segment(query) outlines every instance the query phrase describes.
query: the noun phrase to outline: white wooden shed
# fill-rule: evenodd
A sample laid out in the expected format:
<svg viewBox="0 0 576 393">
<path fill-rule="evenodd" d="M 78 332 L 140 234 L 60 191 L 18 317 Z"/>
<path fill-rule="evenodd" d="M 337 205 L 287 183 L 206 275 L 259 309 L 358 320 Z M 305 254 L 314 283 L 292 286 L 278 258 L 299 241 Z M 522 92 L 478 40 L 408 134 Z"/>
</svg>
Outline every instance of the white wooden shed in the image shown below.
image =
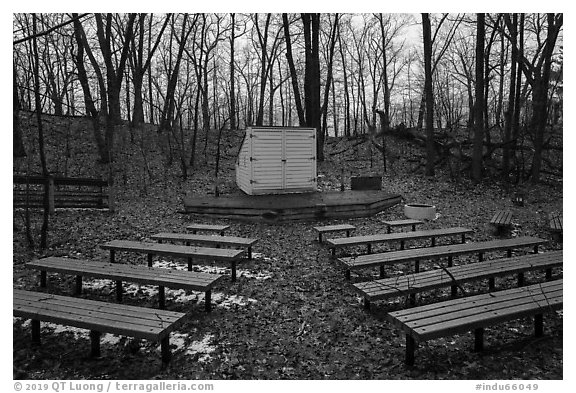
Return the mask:
<svg viewBox="0 0 576 393">
<path fill-rule="evenodd" d="M 316 130 L 312 128 L 290 127 L 248 127 L 238 155 L 236 166 L 236 181 L 239 188 L 249 195 L 292 193 L 316 191 Z"/>
</svg>

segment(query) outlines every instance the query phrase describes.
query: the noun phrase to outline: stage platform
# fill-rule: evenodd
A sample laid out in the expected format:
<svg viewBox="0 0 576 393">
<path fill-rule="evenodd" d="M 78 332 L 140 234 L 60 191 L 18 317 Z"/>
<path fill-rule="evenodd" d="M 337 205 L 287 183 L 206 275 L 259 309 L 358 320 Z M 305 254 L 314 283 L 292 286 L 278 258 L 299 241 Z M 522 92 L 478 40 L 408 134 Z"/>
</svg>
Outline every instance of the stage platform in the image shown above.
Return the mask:
<svg viewBox="0 0 576 393">
<path fill-rule="evenodd" d="M 185 213 L 202 215 L 214 217 L 254 221 L 266 221 L 309 220 L 366 217 L 371 216 L 385 209 L 400 203 L 402 197 L 397 194 L 393 194 L 383 191 L 348 191 L 317 192 L 296 194 L 266 195 L 247 195 L 243 194 L 217 197 L 211 196 L 205 197 L 187 196 L 184 200 L 184 207 Z"/>
</svg>

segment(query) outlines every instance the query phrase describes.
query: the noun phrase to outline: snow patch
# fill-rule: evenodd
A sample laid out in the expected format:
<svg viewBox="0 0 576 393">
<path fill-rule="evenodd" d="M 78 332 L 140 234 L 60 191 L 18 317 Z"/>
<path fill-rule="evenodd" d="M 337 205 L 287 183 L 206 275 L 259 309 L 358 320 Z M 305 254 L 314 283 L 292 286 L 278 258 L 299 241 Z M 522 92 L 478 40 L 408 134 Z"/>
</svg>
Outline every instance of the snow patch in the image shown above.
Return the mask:
<svg viewBox="0 0 576 393">
<path fill-rule="evenodd" d="M 208 362 L 211 358 L 210 354 L 216 350 L 216 346 L 211 344 L 214 337 L 212 334 L 208 333 L 200 341 L 193 341 L 188 345 L 185 344 L 190 340 L 190 334 L 172 333 L 171 338 L 171 345 L 175 346 L 177 351 L 185 351 L 185 354 L 193 356 L 199 354 L 198 361 L 202 363 Z"/>
<path fill-rule="evenodd" d="M 257 303 L 256 299 L 235 295 L 226 296 L 224 293 L 216 292 L 212 294 L 212 301 L 215 306 L 229 309 L 234 306 L 239 307 L 243 307 L 252 304 Z M 205 301 L 205 292 L 187 291 L 182 289 L 172 290 L 168 289 L 166 292 L 166 298 L 170 301 L 178 303 L 187 303 L 198 304 Z M 133 284 L 123 284 L 123 290 L 124 294 L 139 296 L 143 296 L 148 298 L 153 297 L 158 295 L 158 287 L 156 286 Z M 110 293 L 114 290 L 115 284 L 111 284 L 111 280 L 94 279 L 96 280 L 87 280 L 84 287 L 94 290 L 101 290 L 105 291 L 109 288 Z"/>
</svg>

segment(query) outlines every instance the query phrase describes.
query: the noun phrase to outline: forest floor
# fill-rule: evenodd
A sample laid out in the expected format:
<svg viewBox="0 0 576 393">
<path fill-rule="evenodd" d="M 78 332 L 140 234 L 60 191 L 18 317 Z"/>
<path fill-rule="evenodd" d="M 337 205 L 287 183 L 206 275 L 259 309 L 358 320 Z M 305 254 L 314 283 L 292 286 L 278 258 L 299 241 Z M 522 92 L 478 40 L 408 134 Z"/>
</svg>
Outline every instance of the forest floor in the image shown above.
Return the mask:
<svg viewBox="0 0 576 393">
<path fill-rule="evenodd" d="M 102 339 L 102 358 L 90 359 L 88 331 L 43 323 L 43 346 L 37 347 L 30 342 L 30 322 L 13 317 L 13 370 L 15 379 L 466 379 L 563 379 L 563 311 L 545 315 L 545 336 L 533 338 L 533 324 L 528 318 L 493 326 L 486 331 L 486 351 L 479 353 L 472 352 L 473 334 L 464 334 L 428 341 L 417 348 L 415 367 L 404 367 L 404 335 L 384 320 L 387 312 L 405 307 L 405 299 L 376 303 L 368 313 L 324 247 L 318 243 L 312 227 L 319 223 L 308 221 L 285 222 L 281 224 L 245 222 L 184 215 L 182 199 L 185 194 L 206 195 L 213 193 L 214 163 L 212 145 L 185 182 L 179 179 L 179 166 L 165 167 L 165 156 L 156 148 L 142 148 L 125 137 L 119 139 L 122 166 L 117 173 L 116 211 L 58 209 L 50 219 L 48 250 L 30 249 L 25 235 L 23 210 L 13 210 L 13 287 L 38 291 L 38 274 L 23 265 L 35 258 L 51 255 L 107 260 L 108 254 L 98 246 L 111 239 L 150 240 L 150 235 L 160 231 L 183 232 L 189 222 L 230 224 L 229 235 L 257 238 L 253 260 L 240 266 L 238 281 L 223 280 L 213 291 L 213 312 L 205 313 L 202 293 L 167 290 L 167 309 L 189 313 L 185 323 L 172 334 L 173 358 L 168 369 L 161 370 L 158 344 L 109 335 Z M 550 240 L 540 252 L 563 248 L 562 244 L 553 240 L 547 226 L 548 213 L 562 210 L 562 181 L 527 187 L 526 205 L 520 207 L 511 202 L 517 187 L 508 188 L 491 179 L 475 185 L 465 175 L 441 166 L 434 178 L 424 177 L 409 155 L 423 154 L 418 147 L 402 148 L 406 141 L 391 141 L 403 155 L 383 177 L 383 189 L 401 195 L 405 201 L 436 204 L 437 218 L 424 224 L 423 229 L 463 226 L 475 229 L 470 241 L 495 239 L 494 230 L 488 223 L 495 210 L 506 208 L 513 211 L 513 230 L 506 236 L 536 236 Z M 320 190 L 339 189 L 341 165 L 349 175 L 381 172 L 377 154 L 371 157 L 367 144 L 346 138 L 329 138 L 326 147 L 326 161 L 319 164 Z M 89 176 L 94 159 L 81 156 L 90 149 L 80 143 L 68 155 L 58 151 L 57 136 L 48 148 L 50 164 L 62 170 L 65 155 L 67 174 Z M 224 195 L 239 192 L 234 184 L 234 161 L 242 133 L 224 137 L 220 190 Z M 321 224 L 351 223 L 357 227 L 356 234 L 373 234 L 385 231 L 384 220 L 403 218 L 402 206 L 398 205 L 369 218 L 325 221 Z M 125 303 L 156 308 L 158 294 L 153 287 L 126 285 Z M 83 297 L 113 302 L 114 286 L 110 281 L 86 279 Z M 74 277 L 49 274 L 48 292 L 70 295 Z M 449 289 L 425 293 L 420 300 L 421 304 L 450 298 Z M 32 235 L 38 243 L 42 214 L 36 210 L 32 215 Z M 486 292 L 486 282 L 464 286 L 469 293 Z M 206 264 L 197 270 L 230 273 L 223 266 Z M 499 288 L 515 286 L 513 277 L 496 281 Z M 143 257 L 122 255 L 122 261 L 143 264 Z M 409 266 L 395 265 L 387 274 L 402 274 Z M 542 274 L 527 275 L 528 283 L 542 280 Z M 460 264 L 476 261 L 476 257 L 457 259 Z M 157 263 L 174 266 L 171 260 L 160 258 Z M 90 140 L 89 131 L 80 140 Z M 19 161 L 15 169 L 27 166 Z M 488 258 L 502 257 L 494 252 Z"/>
</svg>

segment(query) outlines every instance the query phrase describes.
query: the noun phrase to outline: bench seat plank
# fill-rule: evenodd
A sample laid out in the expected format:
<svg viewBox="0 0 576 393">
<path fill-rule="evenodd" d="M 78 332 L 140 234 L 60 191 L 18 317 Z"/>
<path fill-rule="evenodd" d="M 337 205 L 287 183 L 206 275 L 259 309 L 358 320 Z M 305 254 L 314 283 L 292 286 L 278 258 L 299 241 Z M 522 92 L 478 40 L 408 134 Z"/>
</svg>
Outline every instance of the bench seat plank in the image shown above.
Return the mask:
<svg viewBox="0 0 576 393">
<path fill-rule="evenodd" d="M 115 263 L 115 252 L 119 251 L 136 252 L 148 254 L 148 266 L 152 267 L 152 255 L 166 255 L 176 257 L 188 258 L 188 270 L 192 271 L 192 262 L 194 258 L 207 259 L 217 261 L 230 262 L 231 266 L 231 280 L 236 281 L 236 263 L 246 261 L 244 257 L 246 250 L 214 248 L 190 246 L 133 241 L 121 240 L 114 240 L 99 246 L 110 251 L 110 262 Z"/>
<path fill-rule="evenodd" d="M 319 243 L 322 243 L 322 235 L 328 233 L 343 231 L 346 231 L 346 235 L 349 237 L 352 231 L 353 231 L 357 228 L 353 225 L 349 224 L 339 224 L 335 225 L 317 226 L 312 228 L 318 233 L 318 239 Z"/>
<path fill-rule="evenodd" d="M 563 231 L 563 218 L 558 213 L 557 213 L 550 214 L 549 220 L 550 222 L 550 229 L 554 231 L 561 232 Z"/>
<path fill-rule="evenodd" d="M 84 275 L 99 278 L 114 280 L 126 280 L 142 284 L 151 285 L 159 285 L 199 291 L 204 291 L 211 288 L 225 276 L 215 274 L 158 268 L 154 268 L 138 265 L 134 265 L 94 261 L 82 260 L 58 257 L 48 257 L 27 263 L 27 267 L 41 270 L 74 275 Z"/>
<path fill-rule="evenodd" d="M 464 238 L 465 235 L 475 232 L 472 229 L 460 227 L 454 227 L 452 228 L 447 228 L 417 231 L 380 234 L 359 236 L 331 239 L 327 239 L 326 242 L 333 251 L 337 248 L 341 248 L 353 246 L 374 244 L 387 242 L 398 241 L 404 242 L 410 240 L 414 240 L 426 238 L 431 238 L 453 236 L 460 235 Z"/>
<path fill-rule="evenodd" d="M 455 256 L 473 253 L 481 253 L 500 250 L 510 250 L 514 248 L 527 247 L 533 246 L 537 250 L 538 245 L 546 243 L 546 240 L 539 238 L 526 236 L 528 237 L 505 239 L 466 243 L 424 248 L 419 248 L 358 256 L 354 257 L 344 257 L 336 259 L 348 270 L 353 270 L 384 265 L 388 265 L 405 262 L 412 262 L 425 259 L 430 259 Z"/>
<path fill-rule="evenodd" d="M 357 283 L 352 285 L 367 301 L 383 300 L 392 297 L 402 296 L 440 288 L 444 288 L 453 285 L 455 280 L 460 284 L 467 282 L 525 272 L 563 266 L 563 251 L 553 251 L 541 254 L 531 254 L 508 258 L 487 261 L 446 268 L 450 275 L 442 269 L 436 269 L 414 274 L 408 274 L 389 278 Z"/>
<path fill-rule="evenodd" d="M 223 236 L 225 231 L 231 227 L 228 225 L 206 224 L 190 224 L 186 226 L 186 229 L 195 233 L 198 231 L 214 232 L 218 232 L 219 233 Z"/>
<path fill-rule="evenodd" d="M 214 246 L 212 245 L 234 247 L 239 247 L 247 250 L 249 259 L 251 259 L 251 250 L 253 245 L 257 243 L 258 239 L 227 236 L 200 235 L 196 234 L 182 233 L 176 233 L 160 232 L 162 233 L 157 233 L 151 236 L 152 240 L 181 242 L 203 245 Z"/>
<path fill-rule="evenodd" d="M 101 245 L 101 248 L 109 250 L 135 252 L 178 257 L 193 257 L 227 261 L 230 260 L 239 260 L 245 254 L 245 250 L 229 249 L 222 249 L 203 247 L 188 246 L 167 244 L 151 243 L 135 241 L 121 240 L 114 240 Z"/>
<path fill-rule="evenodd" d="M 511 224 L 512 214 L 512 212 L 508 210 L 503 210 L 495 213 L 495 214 L 490 221 L 491 224 L 498 226 L 507 226 Z"/>
<path fill-rule="evenodd" d="M 391 233 L 392 228 L 396 227 L 411 226 L 413 231 L 417 230 L 416 229 L 416 225 L 420 225 L 424 222 L 420 220 L 410 219 L 401 219 L 399 220 L 395 220 L 383 221 L 383 222 L 387 227 L 387 233 Z"/>
<path fill-rule="evenodd" d="M 423 341 L 467 331 L 480 327 L 484 327 L 508 320 L 520 318 L 524 316 L 558 309 L 562 307 L 562 295 L 563 279 L 554 281 L 473 296 L 392 312 L 387 315 L 388 320 L 409 334 L 418 341 Z"/>
<path fill-rule="evenodd" d="M 475 335 L 475 350 L 480 351 L 483 347 L 483 340 L 484 328 L 496 324 L 529 316 L 534 316 L 535 335 L 539 336 L 543 334 L 543 313 L 563 308 L 563 279 L 554 281 L 469 297 L 392 312 L 386 315 L 387 320 L 406 333 L 406 354 L 405 363 L 410 366 L 414 364 L 414 353 L 417 342 L 443 337 L 473 330 Z"/>
<path fill-rule="evenodd" d="M 151 309 L 83 299 L 22 290 L 14 290 L 13 304 L 14 316 L 45 321 L 102 332 L 123 335 L 156 341 L 160 341 L 176 328 L 177 324 L 182 321 L 187 314 L 163 310 Z"/>
</svg>

